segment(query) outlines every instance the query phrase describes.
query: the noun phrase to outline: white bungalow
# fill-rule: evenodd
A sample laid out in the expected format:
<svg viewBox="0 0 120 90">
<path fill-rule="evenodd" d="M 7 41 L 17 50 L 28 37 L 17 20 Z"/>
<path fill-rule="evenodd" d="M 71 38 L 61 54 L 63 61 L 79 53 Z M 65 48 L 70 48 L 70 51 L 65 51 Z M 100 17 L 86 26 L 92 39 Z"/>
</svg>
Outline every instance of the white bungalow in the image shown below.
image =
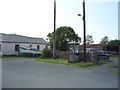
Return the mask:
<svg viewBox="0 0 120 90">
<path fill-rule="evenodd" d="M 19 53 L 19 49 L 20 47 L 33 49 L 39 51 L 43 51 L 43 49 L 47 47 L 49 44 L 49 43 L 42 38 L 36 38 L 19 35 L 13 34 L 6 34 L 0 33 L 0 55 L 17 55 Z"/>
</svg>

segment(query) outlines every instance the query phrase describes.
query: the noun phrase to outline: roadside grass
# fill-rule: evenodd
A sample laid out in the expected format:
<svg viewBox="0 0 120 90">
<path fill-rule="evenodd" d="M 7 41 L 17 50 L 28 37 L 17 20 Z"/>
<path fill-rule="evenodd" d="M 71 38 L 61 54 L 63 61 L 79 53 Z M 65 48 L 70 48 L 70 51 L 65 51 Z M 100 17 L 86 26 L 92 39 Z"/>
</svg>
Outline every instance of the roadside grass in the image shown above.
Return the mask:
<svg viewBox="0 0 120 90">
<path fill-rule="evenodd" d="M 120 75 L 120 71 L 110 71 L 111 73 Z"/>
<path fill-rule="evenodd" d="M 111 56 L 110 59 L 112 60 L 119 61 L 120 60 L 120 56 Z"/>
<path fill-rule="evenodd" d="M 83 61 L 75 63 L 69 63 L 67 59 L 44 59 L 36 58 L 36 61 L 45 62 L 55 64 L 60 64 L 73 66 L 78 67 L 83 67 L 94 66 L 104 64 L 103 62 L 99 62 L 96 64 L 95 64 L 91 62 L 83 62 Z"/>
<path fill-rule="evenodd" d="M 105 60 L 103 61 L 104 60 L 97 62 L 99 63 L 94 64 L 96 63 L 88 62 L 83 62 L 83 61 L 75 63 L 69 63 L 67 59 L 51 59 L 53 58 L 49 59 L 41 59 L 40 56 L 35 56 L 37 57 L 31 56 L 16 56 L 12 55 L 14 56 L 4 56 L 0 57 L 1 58 L 31 58 L 36 60 L 37 61 L 50 63 L 55 64 L 60 64 L 73 66 L 78 67 L 86 67 L 100 65 L 105 64 L 109 62 L 113 62 L 114 60 L 113 59 L 117 58 L 115 57 L 111 57 L 113 58 L 109 60 Z"/>
<path fill-rule="evenodd" d="M 115 62 L 112 60 L 102 60 L 97 63 L 99 64 L 105 64 L 111 62 Z"/>
<path fill-rule="evenodd" d="M 114 68 L 118 68 L 118 66 L 116 65 L 110 65 L 107 67 Z"/>
<path fill-rule="evenodd" d="M 118 60 L 120 60 L 120 56 L 119 55 Z"/>
<path fill-rule="evenodd" d="M 41 59 L 37 58 L 36 61 L 45 62 L 55 64 L 60 64 L 73 66 L 78 67 L 83 67 L 95 65 L 93 63 L 89 62 L 83 63 L 85 62 L 72 63 L 68 63 L 68 60 L 66 59 Z"/>
</svg>

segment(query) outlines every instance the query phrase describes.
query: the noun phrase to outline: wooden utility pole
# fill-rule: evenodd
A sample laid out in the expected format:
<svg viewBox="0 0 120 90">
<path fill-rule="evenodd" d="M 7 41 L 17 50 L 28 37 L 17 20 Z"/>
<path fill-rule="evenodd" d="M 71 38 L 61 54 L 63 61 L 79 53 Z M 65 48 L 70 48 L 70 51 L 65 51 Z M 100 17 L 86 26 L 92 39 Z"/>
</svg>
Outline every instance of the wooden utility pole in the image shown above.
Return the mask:
<svg viewBox="0 0 120 90">
<path fill-rule="evenodd" d="M 86 26 L 85 13 L 85 0 L 83 0 L 83 22 L 84 34 L 84 62 L 86 62 Z"/>
<path fill-rule="evenodd" d="M 54 35 L 53 48 L 53 58 L 56 59 L 56 0 L 54 0 Z"/>
</svg>

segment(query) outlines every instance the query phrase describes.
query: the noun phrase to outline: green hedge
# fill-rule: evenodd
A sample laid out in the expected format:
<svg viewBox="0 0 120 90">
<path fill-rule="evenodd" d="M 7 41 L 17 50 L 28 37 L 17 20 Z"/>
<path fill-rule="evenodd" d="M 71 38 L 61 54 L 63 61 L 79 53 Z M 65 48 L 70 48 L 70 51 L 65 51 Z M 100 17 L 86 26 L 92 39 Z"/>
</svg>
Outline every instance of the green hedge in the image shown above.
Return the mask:
<svg viewBox="0 0 120 90">
<path fill-rule="evenodd" d="M 47 48 L 46 47 L 43 51 L 41 58 L 52 58 L 52 50 Z"/>
</svg>

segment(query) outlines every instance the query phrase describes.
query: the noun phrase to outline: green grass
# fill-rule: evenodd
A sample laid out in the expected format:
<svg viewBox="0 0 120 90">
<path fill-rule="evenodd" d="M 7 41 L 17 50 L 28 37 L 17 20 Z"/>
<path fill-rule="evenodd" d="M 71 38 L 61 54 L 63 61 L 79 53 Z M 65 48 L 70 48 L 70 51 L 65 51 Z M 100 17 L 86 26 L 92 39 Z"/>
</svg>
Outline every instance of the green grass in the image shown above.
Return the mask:
<svg viewBox="0 0 120 90">
<path fill-rule="evenodd" d="M 45 62 L 55 64 L 60 64 L 73 66 L 78 67 L 83 67 L 94 66 L 104 64 L 110 62 L 114 61 L 113 60 L 109 60 L 101 61 L 96 64 L 95 64 L 91 62 L 83 62 L 83 61 L 76 63 L 68 63 L 68 60 L 66 59 L 40 59 L 40 56 L 36 57 L 28 56 L 4 56 L 0 58 L 32 58 L 36 60 L 37 61 Z M 116 57 L 111 57 L 114 58 Z"/>
<path fill-rule="evenodd" d="M 45 62 L 56 64 L 64 64 L 68 61 L 67 60 L 63 59 L 44 59 L 36 58 L 36 61 L 40 61 Z"/>
<path fill-rule="evenodd" d="M 64 59 L 43 59 L 37 58 L 36 61 L 45 62 L 55 64 L 60 64 L 73 66 L 78 67 L 86 67 L 91 66 L 100 65 L 101 63 L 96 64 L 89 62 L 83 62 L 83 61 L 76 63 L 68 63 L 68 60 Z"/>
<path fill-rule="evenodd" d="M 111 62 L 113 62 L 113 60 L 102 60 L 98 62 L 95 64 L 91 62 L 83 62 L 83 61 L 76 63 L 68 63 L 68 60 L 66 59 L 44 59 L 36 58 L 36 61 L 47 62 L 47 63 L 60 64 L 73 66 L 78 67 L 84 67 L 93 66 L 105 64 Z"/>
<path fill-rule="evenodd" d="M 118 59 L 120 59 L 120 56 L 118 56 Z"/>
<path fill-rule="evenodd" d="M 114 68 L 118 68 L 118 66 L 116 65 L 110 65 L 107 67 Z"/>
<path fill-rule="evenodd" d="M 105 64 L 111 62 L 113 62 L 113 60 L 102 60 L 97 63 L 99 64 Z"/>
<path fill-rule="evenodd" d="M 120 56 L 111 56 L 110 59 L 112 60 L 116 60 L 116 61 L 120 60 Z"/>
<path fill-rule="evenodd" d="M 120 71 L 111 71 L 111 73 L 118 74 L 120 75 Z"/>
</svg>

